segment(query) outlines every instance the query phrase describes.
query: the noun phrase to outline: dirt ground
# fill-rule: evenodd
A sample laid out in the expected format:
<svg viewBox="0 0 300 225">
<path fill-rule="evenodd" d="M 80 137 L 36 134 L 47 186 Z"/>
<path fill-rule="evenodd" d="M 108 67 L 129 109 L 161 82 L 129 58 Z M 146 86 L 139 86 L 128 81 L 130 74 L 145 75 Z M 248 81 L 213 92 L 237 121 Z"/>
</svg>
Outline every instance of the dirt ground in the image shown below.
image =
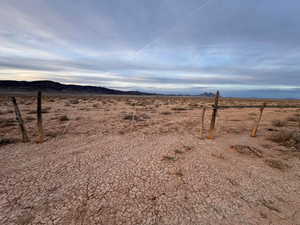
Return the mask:
<svg viewBox="0 0 300 225">
<path fill-rule="evenodd" d="M 16 97 L 31 141 L 23 144 L 9 97 L 1 96 L 0 104 L 0 224 L 195 224 L 240 224 L 247 225 L 262 224 L 295 225 L 300 224 L 300 138 L 300 109 L 265 109 L 257 137 L 251 139 L 249 135 L 259 111 L 258 109 L 225 109 L 219 111 L 216 124 L 216 138 L 212 140 L 200 139 L 202 105 L 210 106 L 214 100 L 210 98 L 174 97 L 149 97 L 109 96 L 87 97 L 43 96 L 43 124 L 46 136 L 46 142 L 37 145 L 36 111 L 36 97 Z M 269 104 L 300 104 L 300 101 L 243 99 L 222 99 L 220 105 L 260 105 L 265 101 Z M 289 131 L 293 133 L 294 140 L 288 139 L 283 143 L 269 137 Z M 205 120 L 205 135 L 207 135 L 212 110 L 208 108 Z"/>
</svg>

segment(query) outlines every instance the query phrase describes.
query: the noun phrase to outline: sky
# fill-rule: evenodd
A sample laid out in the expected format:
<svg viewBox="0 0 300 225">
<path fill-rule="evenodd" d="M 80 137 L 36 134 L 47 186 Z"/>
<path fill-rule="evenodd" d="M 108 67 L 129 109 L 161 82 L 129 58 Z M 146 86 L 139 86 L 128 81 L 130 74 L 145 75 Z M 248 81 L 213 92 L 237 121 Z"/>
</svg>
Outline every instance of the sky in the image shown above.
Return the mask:
<svg viewBox="0 0 300 225">
<path fill-rule="evenodd" d="M 50 80 L 70 84 L 92 85 L 124 90 L 135 90 L 168 94 L 197 94 L 219 90 L 223 96 L 235 97 L 300 98 L 300 0 L 281 1 L 267 0 L 75 0 L 0 0 L 0 80 Z"/>
</svg>

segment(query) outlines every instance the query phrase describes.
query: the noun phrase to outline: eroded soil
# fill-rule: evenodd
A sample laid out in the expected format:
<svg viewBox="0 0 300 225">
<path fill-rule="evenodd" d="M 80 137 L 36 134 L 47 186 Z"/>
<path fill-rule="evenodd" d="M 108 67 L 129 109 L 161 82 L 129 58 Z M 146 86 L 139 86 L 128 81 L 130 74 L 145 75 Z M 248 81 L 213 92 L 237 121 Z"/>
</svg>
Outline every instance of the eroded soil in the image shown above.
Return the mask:
<svg viewBox="0 0 300 225">
<path fill-rule="evenodd" d="M 219 111 L 216 127 L 216 136 L 214 140 L 203 139 L 199 137 L 201 122 L 202 105 L 212 105 L 213 99 L 169 97 L 47 97 L 43 97 L 43 123 L 47 141 L 37 145 L 36 122 L 36 100 L 32 97 L 18 97 L 17 100 L 31 140 L 28 144 L 22 142 L 9 97 L 0 97 L 0 169 L 0 224 L 281 224 L 300 224 L 300 149 L 297 143 L 283 145 L 270 140 L 269 137 L 283 129 L 299 134 L 299 124 L 296 118 L 300 111 L 296 109 L 265 109 L 257 137 L 252 139 L 249 135 L 259 109 L 227 109 Z M 220 104 L 226 105 L 251 104 L 258 105 L 263 104 L 261 100 L 222 99 Z M 300 104 L 299 101 L 283 101 L 268 100 L 267 104 Z M 208 108 L 205 119 L 206 137 L 212 112 Z M 286 121 L 283 126 L 275 125 L 274 120 Z"/>
</svg>

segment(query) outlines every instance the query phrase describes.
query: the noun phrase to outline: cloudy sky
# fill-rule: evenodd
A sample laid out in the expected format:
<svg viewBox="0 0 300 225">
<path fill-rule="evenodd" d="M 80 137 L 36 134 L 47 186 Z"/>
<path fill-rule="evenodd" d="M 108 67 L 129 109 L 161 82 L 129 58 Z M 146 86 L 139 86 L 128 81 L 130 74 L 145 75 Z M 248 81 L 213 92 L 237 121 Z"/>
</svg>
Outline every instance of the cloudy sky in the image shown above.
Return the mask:
<svg viewBox="0 0 300 225">
<path fill-rule="evenodd" d="M 163 93 L 196 94 L 219 89 L 224 96 L 261 97 L 300 97 L 300 0 L 279 1 L 267 0 L 75 0 L 0 0 L 0 80 L 51 80 L 66 83 L 103 86 L 123 90 L 139 90 Z"/>
</svg>

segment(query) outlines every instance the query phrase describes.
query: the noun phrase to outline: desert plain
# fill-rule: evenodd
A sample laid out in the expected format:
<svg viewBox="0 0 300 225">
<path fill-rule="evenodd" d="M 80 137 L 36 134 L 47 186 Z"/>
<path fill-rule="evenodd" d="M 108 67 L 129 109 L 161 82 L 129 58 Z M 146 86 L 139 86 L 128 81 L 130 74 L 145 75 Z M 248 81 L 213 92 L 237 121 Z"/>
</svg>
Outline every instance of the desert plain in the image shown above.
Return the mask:
<svg viewBox="0 0 300 225">
<path fill-rule="evenodd" d="M 21 136 L 14 114 L 14 109 L 9 96 L 0 96 L 0 224 L 187 224 L 240 224 L 247 225 L 262 224 L 295 225 L 300 224 L 300 110 L 289 108 L 265 108 L 256 137 L 250 137 L 250 133 L 259 112 L 258 108 L 242 109 L 219 109 L 217 116 L 215 138 L 211 140 L 206 138 L 211 118 L 213 98 L 152 96 L 145 97 L 123 96 L 43 96 L 43 125 L 46 141 L 37 144 L 36 98 L 32 96 L 16 96 L 30 140 L 28 143 L 22 143 Z M 264 101 L 269 105 L 300 105 L 300 100 L 243 99 L 221 98 L 219 105 L 261 105 Z M 207 106 L 204 127 L 204 137 L 200 137 L 202 106 Z"/>
</svg>

